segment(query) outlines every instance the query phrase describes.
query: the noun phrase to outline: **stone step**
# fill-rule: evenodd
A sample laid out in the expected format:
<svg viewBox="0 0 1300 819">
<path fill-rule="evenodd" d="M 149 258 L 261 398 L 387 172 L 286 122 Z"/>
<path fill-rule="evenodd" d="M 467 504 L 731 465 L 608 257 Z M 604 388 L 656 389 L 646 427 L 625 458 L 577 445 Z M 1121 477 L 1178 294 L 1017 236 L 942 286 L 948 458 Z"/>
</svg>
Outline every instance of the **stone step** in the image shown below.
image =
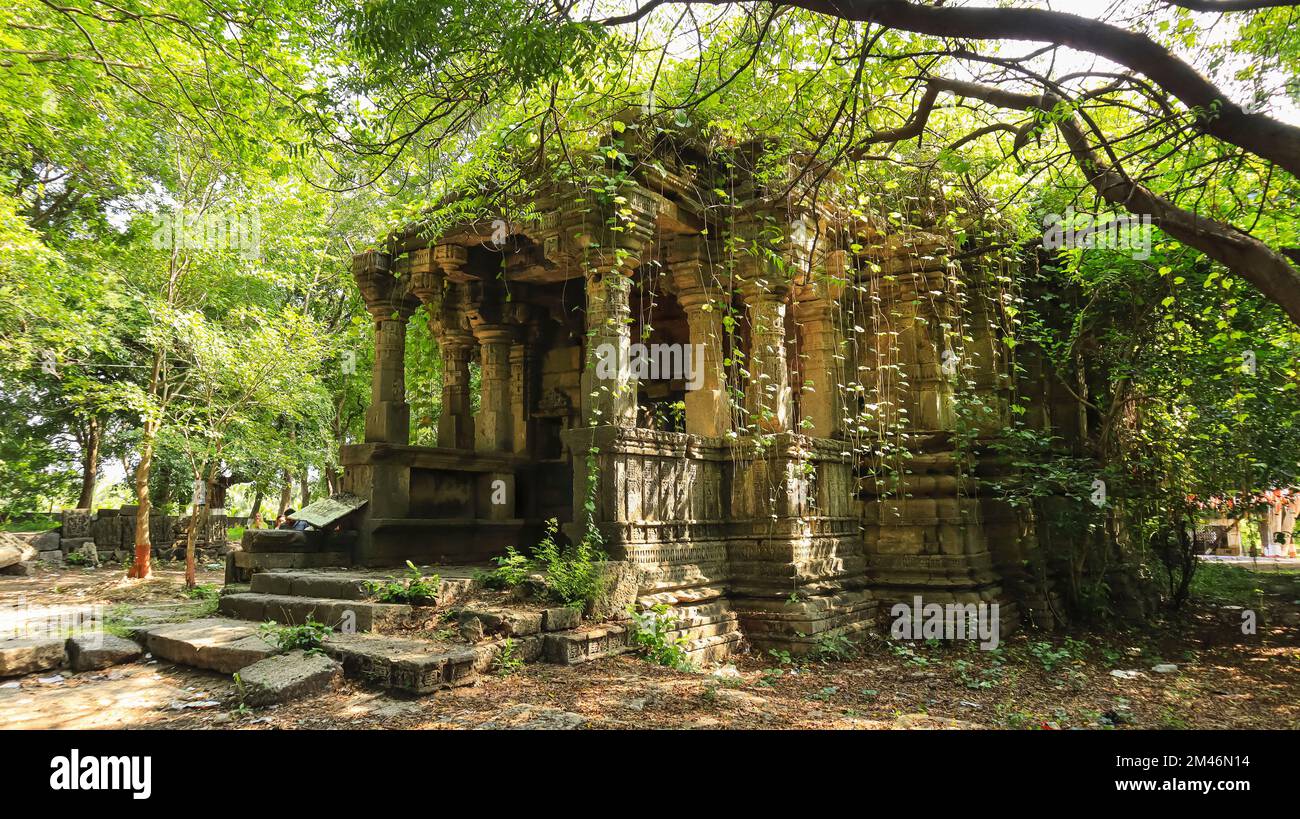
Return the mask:
<svg viewBox="0 0 1300 819">
<path fill-rule="evenodd" d="M 284 654 L 272 656 L 244 668 L 236 674 L 237 690 L 242 701 L 249 705 L 266 705 L 319 694 L 331 688 L 341 674 L 341 666 L 336 660 L 320 654 L 297 650 Z"/>
<path fill-rule="evenodd" d="M 276 648 L 259 636 L 258 625 L 247 621 L 217 618 L 197 620 L 142 628 L 138 633 L 145 647 L 156 657 L 176 663 L 230 674 L 277 653 Z"/>
<path fill-rule="evenodd" d="M 366 632 L 380 632 L 417 625 L 437 615 L 432 608 L 357 600 L 297 596 L 249 592 L 224 595 L 220 599 L 218 611 L 229 617 L 258 622 L 272 621 L 287 625 L 300 625 L 312 620 L 339 630 Z"/>
<path fill-rule="evenodd" d="M 0 677 L 18 676 L 59 667 L 66 661 L 66 640 L 60 636 L 50 638 L 12 639 L 0 641 Z"/>
<path fill-rule="evenodd" d="M 264 571 L 252 575 L 250 590 L 257 593 L 345 600 L 366 600 L 372 598 L 371 584 L 384 582 L 390 578 L 401 579 L 400 573 L 395 570 L 391 574 L 323 571 Z M 460 576 L 444 576 L 438 567 L 429 567 L 421 570 L 426 576 L 436 574 L 440 575 L 440 588 L 438 599 L 439 605 L 453 605 L 469 597 L 478 586 L 472 575 Z"/>
<path fill-rule="evenodd" d="M 608 624 L 588 626 L 566 631 L 546 633 L 543 637 L 543 658 L 548 662 L 566 665 L 578 664 L 631 651 L 634 647 L 631 628 L 622 625 Z"/>
<path fill-rule="evenodd" d="M 488 644 L 481 647 L 414 639 L 362 634 L 334 634 L 325 641 L 324 650 L 331 657 L 341 663 L 347 676 L 386 688 L 413 694 L 427 694 L 439 690 L 473 684 L 491 665 L 492 649 Z"/>
</svg>

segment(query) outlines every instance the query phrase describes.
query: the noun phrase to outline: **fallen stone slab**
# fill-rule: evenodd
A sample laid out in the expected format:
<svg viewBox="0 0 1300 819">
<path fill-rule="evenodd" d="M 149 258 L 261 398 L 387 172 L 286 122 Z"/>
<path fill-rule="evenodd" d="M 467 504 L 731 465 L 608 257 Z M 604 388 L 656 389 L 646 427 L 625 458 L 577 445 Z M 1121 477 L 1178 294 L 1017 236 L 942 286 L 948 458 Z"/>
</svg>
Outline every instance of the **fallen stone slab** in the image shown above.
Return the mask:
<svg viewBox="0 0 1300 819">
<path fill-rule="evenodd" d="M 243 702 L 254 706 L 278 703 L 322 693 L 333 687 L 341 675 L 342 669 L 340 663 L 321 653 L 297 650 L 286 654 L 269 657 L 244 668 L 236 673 L 237 688 Z"/>
<path fill-rule="evenodd" d="M 130 640 L 109 634 L 93 634 L 69 638 L 66 643 L 66 651 L 70 667 L 77 672 L 100 669 L 123 663 L 134 662 L 144 655 L 140 645 Z"/>
<path fill-rule="evenodd" d="M 327 638 L 322 650 L 341 663 L 347 676 L 384 687 L 416 694 L 425 694 L 447 688 L 468 685 L 476 681 L 485 656 L 490 657 L 485 650 L 430 641 L 363 634 L 334 634 Z"/>
<path fill-rule="evenodd" d="M 45 532 L 35 533 L 18 533 L 16 536 L 28 542 L 32 547 L 38 551 L 47 551 L 58 550 L 60 547 L 61 536 L 58 530 L 50 530 Z"/>
<path fill-rule="evenodd" d="M 0 570 L 33 559 L 37 556 L 38 550 L 28 542 L 9 533 L 0 532 Z"/>
<path fill-rule="evenodd" d="M 311 620 L 342 630 L 352 629 L 365 632 L 390 630 L 412 624 L 419 619 L 415 610 L 409 605 L 326 598 L 303 597 L 249 592 L 223 595 L 219 602 L 219 610 L 223 615 L 247 620 L 262 621 L 271 620 L 282 624 L 299 625 Z"/>
<path fill-rule="evenodd" d="M 548 632 L 567 630 L 577 628 L 581 623 L 581 611 L 576 608 L 566 606 L 546 609 L 542 612 L 543 616 L 543 629 Z"/>
<path fill-rule="evenodd" d="M 36 574 L 38 569 L 39 561 L 35 559 L 18 562 L 8 566 L 0 570 L 0 574 L 12 576 L 32 576 Z"/>
<path fill-rule="evenodd" d="M 632 633 L 629 629 L 615 625 L 602 625 L 560 632 L 552 632 L 544 635 L 543 655 L 547 662 L 572 665 L 622 653 L 631 650 Z"/>
<path fill-rule="evenodd" d="M 61 638 L 36 638 L 32 639 L 16 639 L 0 641 L 0 677 L 17 676 L 56 668 L 62 665 L 66 660 L 65 641 Z"/>
<path fill-rule="evenodd" d="M 157 657 L 181 664 L 230 674 L 256 662 L 278 653 L 277 649 L 259 636 L 258 626 L 244 621 L 211 618 L 158 626 L 144 630 L 144 642 L 147 649 Z"/>
<path fill-rule="evenodd" d="M 484 635 L 497 635 L 511 637 L 522 637 L 537 634 L 542 630 L 543 612 L 512 609 L 464 609 L 459 612 L 459 621 L 461 628 L 465 627 L 474 619 L 481 621 Z"/>
</svg>

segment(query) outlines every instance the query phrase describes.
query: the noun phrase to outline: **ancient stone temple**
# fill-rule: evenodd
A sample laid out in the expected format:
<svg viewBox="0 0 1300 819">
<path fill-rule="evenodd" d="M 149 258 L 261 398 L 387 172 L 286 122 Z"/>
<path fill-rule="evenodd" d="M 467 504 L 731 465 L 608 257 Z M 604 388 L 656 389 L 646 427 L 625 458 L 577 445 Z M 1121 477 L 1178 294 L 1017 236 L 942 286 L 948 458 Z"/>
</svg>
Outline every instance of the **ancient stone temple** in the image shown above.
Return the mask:
<svg viewBox="0 0 1300 819">
<path fill-rule="evenodd" d="M 827 637 L 873 629 L 896 601 L 1000 603 L 1003 629 L 1043 612 L 1044 597 L 1030 575 L 1036 549 L 1032 526 L 980 487 L 1000 466 L 979 454 L 980 435 L 1005 421 L 1011 384 L 1006 349 L 988 315 L 999 303 L 977 271 L 962 271 L 951 232 L 862 215 L 827 196 L 744 172 L 737 153 L 723 161 L 679 145 L 637 139 L 632 128 L 621 148 L 633 169 L 602 192 L 556 183 L 509 215 L 434 228 L 424 223 L 392 236 L 385 247 L 355 256 L 353 272 L 375 326 L 373 385 L 363 442 L 344 447 L 345 489 L 370 500 L 360 516 L 350 559 L 360 566 L 483 560 L 535 542 L 551 517 L 572 540 L 594 525 L 609 556 L 638 567 L 642 604 L 667 603 L 683 619 L 697 656 L 721 657 L 745 639 L 755 647 L 805 652 Z M 444 372 L 436 446 L 412 446 L 404 354 L 408 323 L 427 320 L 438 343 Z M 960 384 L 983 412 L 964 420 L 953 401 Z"/>
</svg>

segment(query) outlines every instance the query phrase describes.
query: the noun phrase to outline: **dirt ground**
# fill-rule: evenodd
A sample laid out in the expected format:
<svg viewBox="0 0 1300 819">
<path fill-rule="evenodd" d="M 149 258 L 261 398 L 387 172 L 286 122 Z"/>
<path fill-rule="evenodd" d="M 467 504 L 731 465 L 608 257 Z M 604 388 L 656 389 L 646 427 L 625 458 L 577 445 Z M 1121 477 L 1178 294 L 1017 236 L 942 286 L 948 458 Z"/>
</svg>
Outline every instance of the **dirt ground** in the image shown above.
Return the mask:
<svg viewBox="0 0 1300 819">
<path fill-rule="evenodd" d="M 264 709 L 245 708 L 235 700 L 231 678 L 151 659 L 90 673 L 48 672 L 0 682 L 0 728 L 177 728 L 181 729 L 408 728 L 957 728 L 1067 729 L 1074 728 L 1300 728 L 1300 628 L 1284 623 L 1297 621 L 1300 594 L 1293 583 L 1270 591 L 1261 602 L 1258 634 L 1247 637 L 1215 607 L 1202 602 L 1153 633 L 1126 632 L 1012 635 L 995 651 L 981 651 L 972 644 L 868 642 L 849 660 L 799 663 L 751 652 L 728 665 L 691 672 L 659 667 L 629 654 L 572 668 L 538 664 L 470 686 L 417 699 L 403 699 L 348 681 L 318 697 Z M 122 581 L 118 569 L 46 571 L 34 578 L 0 577 L 0 610 L 17 604 L 71 606 L 102 604 L 118 619 L 184 619 L 204 612 L 212 601 L 183 596 L 180 569 L 168 566 L 146 584 Z M 204 570 L 200 582 L 219 584 L 219 573 Z M 1160 664 L 1175 664 L 1176 671 L 1155 673 Z"/>
</svg>

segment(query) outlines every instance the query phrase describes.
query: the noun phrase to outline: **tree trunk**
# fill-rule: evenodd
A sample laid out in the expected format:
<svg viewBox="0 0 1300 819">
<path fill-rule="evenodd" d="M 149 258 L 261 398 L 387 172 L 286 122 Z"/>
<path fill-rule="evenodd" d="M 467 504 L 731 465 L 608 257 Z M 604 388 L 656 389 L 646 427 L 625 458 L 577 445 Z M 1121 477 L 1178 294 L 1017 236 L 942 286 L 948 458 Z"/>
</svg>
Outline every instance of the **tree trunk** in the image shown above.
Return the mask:
<svg viewBox="0 0 1300 819">
<path fill-rule="evenodd" d="M 247 528 L 254 529 L 260 528 L 260 510 L 263 502 L 264 494 L 260 489 L 256 492 L 249 516 L 249 523 Z"/>
<path fill-rule="evenodd" d="M 283 516 L 291 504 L 292 490 L 291 478 L 287 470 L 284 473 L 284 482 L 282 487 L 277 517 Z"/>
<path fill-rule="evenodd" d="M 206 488 L 202 502 L 195 502 L 192 508 L 186 541 L 185 560 L 185 584 L 187 589 L 193 589 L 196 584 L 195 550 L 197 535 L 203 523 L 203 512 L 206 508 Z M 196 484 L 202 480 L 202 469 L 195 471 L 194 480 Z"/>
<path fill-rule="evenodd" d="M 151 573 L 150 559 L 151 555 L 149 516 L 151 508 L 149 494 L 149 480 L 155 441 L 159 425 L 157 421 L 146 420 L 143 427 L 140 450 L 140 461 L 135 472 L 135 490 L 138 507 L 135 530 L 135 552 L 134 561 L 128 572 L 128 578 L 147 579 Z"/>
<path fill-rule="evenodd" d="M 300 475 L 301 503 L 300 509 L 309 505 L 311 492 L 308 472 L 305 468 Z"/>
<path fill-rule="evenodd" d="M 82 509 L 92 509 L 97 482 L 97 471 L 102 434 L 99 420 L 93 417 L 88 420 L 85 439 L 82 443 L 82 486 L 77 508 Z"/>
</svg>

